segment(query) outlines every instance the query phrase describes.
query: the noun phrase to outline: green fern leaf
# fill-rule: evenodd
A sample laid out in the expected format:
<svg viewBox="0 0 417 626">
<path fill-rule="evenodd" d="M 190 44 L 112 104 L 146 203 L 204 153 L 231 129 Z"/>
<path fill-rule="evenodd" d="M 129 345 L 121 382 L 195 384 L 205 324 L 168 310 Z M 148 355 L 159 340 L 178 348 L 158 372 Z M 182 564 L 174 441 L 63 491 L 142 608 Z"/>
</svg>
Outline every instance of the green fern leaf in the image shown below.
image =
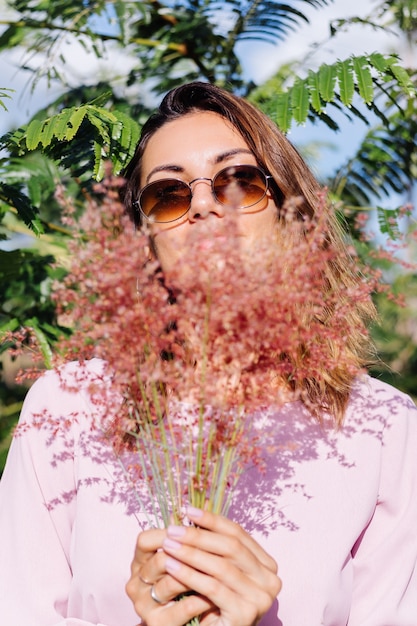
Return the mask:
<svg viewBox="0 0 417 626">
<path fill-rule="evenodd" d="M 411 95 L 415 94 L 415 88 L 408 72 L 398 64 L 398 60 L 396 56 L 391 55 L 387 57 L 379 53 L 374 53 L 369 56 L 369 61 L 372 67 L 374 67 L 385 80 L 390 79 L 393 75 L 400 87 L 401 87 Z"/>
<path fill-rule="evenodd" d="M 119 174 L 121 170 L 132 157 L 138 141 L 140 133 L 140 128 L 136 121 L 124 113 L 116 110 L 114 113 L 117 118 L 119 123 L 114 126 L 112 137 L 112 146 L 111 155 L 113 166 L 113 171 L 115 175 Z"/>
<path fill-rule="evenodd" d="M 140 127 L 138 123 L 131 117 L 122 112 L 116 112 L 117 119 L 122 123 L 121 146 L 129 150 L 128 159 L 130 159 L 133 154 L 140 136 Z"/>
<path fill-rule="evenodd" d="M 350 106 L 352 102 L 354 94 L 354 76 L 352 60 L 351 59 L 347 59 L 343 61 L 338 61 L 336 65 L 337 71 L 337 75 L 339 86 L 339 91 L 341 100 L 345 106 Z"/>
<path fill-rule="evenodd" d="M 35 119 L 29 123 L 27 128 L 26 135 L 26 145 L 28 150 L 35 150 L 38 146 L 41 141 L 41 137 L 42 129 L 44 124 L 41 120 Z"/>
<path fill-rule="evenodd" d="M 2 99 L 5 98 L 9 98 L 10 100 L 11 96 L 10 93 L 6 93 L 9 92 L 13 92 L 16 90 L 10 88 L 0 87 L 0 107 L 2 108 L 6 111 L 8 110 L 6 105 L 5 104 Z"/>
<path fill-rule="evenodd" d="M 290 96 L 290 92 L 286 92 L 278 95 L 275 112 L 276 118 L 276 122 L 282 132 L 286 133 L 290 129 L 292 120 L 292 114 Z"/>
<path fill-rule="evenodd" d="M 308 87 L 306 81 L 297 78 L 291 90 L 291 102 L 293 117 L 298 124 L 304 123 L 306 121 L 309 109 L 309 92 Z"/>
<path fill-rule="evenodd" d="M 38 217 L 38 209 L 34 206 L 32 204 L 27 196 L 15 186 L 4 183 L 0 183 L 0 200 L 4 201 L 8 204 L 15 207 L 19 216 L 29 228 L 30 228 L 38 235 L 42 234 L 44 231 L 42 224 Z"/>
<path fill-rule="evenodd" d="M 414 86 L 407 71 L 402 67 L 397 64 L 399 63 L 394 63 L 390 65 L 390 69 L 397 80 L 400 86 L 407 90 L 410 96 L 415 95 L 416 91 Z"/>
<path fill-rule="evenodd" d="M 91 106 L 100 107 L 105 104 L 111 99 L 112 95 L 112 91 L 110 90 L 101 94 L 89 102 L 88 105 Z"/>
<path fill-rule="evenodd" d="M 94 164 L 93 175 L 96 180 L 100 181 L 104 178 L 105 174 L 105 160 L 106 156 L 104 152 L 101 144 L 95 141 L 93 146 L 94 154 Z"/>
<path fill-rule="evenodd" d="M 373 100 L 374 91 L 373 90 L 373 82 L 371 73 L 367 58 L 362 56 L 353 58 L 353 63 L 359 92 L 366 104 L 370 104 Z"/>
<path fill-rule="evenodd" d="M 71 115 L 67 123 L 67 129 L 65 135 L 65 140 L 70 141 L 76 135 L 83 120 L 86 114 L 86 106 L 81 106 L 72 111 Z"/>
<path fill-rule="evenodd" d="M 41 186 L 37 177 L 29 177 L 27 184 L 27 191 L 31 202 L 35 207 L 39 207 L 41 202 L 42 197 L 42 193 Z"/>
<path fill-rule="evenodd" d="M 54 134 L 57 139 L 61 141 L 65 140 L 67 132 L 67 126 L 69 122 L 74 110 L 71 108 L 67 108 L 69 109 L 64 109 L 61 113 L 55 116 L 54 123 Z"/>
<path fill-rule="evenodd" d="M 335 91 L 336 81 L 336 65 L 331 65 L 323 64 L 319 69 L 319 88 L 320 94 L 322 98 L 325 102 L 329 102 L 333 100 Z"/>
<path fill-rule="evenodd" d="M 69 123 L 73 114 L 73 109 L 64 109 L 62 112 L 44 121 L 39 137 L 40 142 L 43 147 L 48 147 L 54 138 L 55 138 L 61 141 L 68 139 L 68 129 L 70 128 Z"/>
<path fill-rule="evenodd" d="M 117 117 L 113 113 L 109 111 L 104 108 L 93 105 L 87 105 L 87 111 L 91 116 L 96 117 L 100 119 L 109 126 L 118 122 Z"/>
<path fill-rule="evenodd" d="M 88 119 L 91 123 L 97 130 L 101 138 L 101 142 L 110 145 L 112 128 L 115 122 L 117 123 L 117 118 L 106 111 L 93 106 L 88 106 L 86 110 L 86 115 Z"/>
<path fill-rule="evenodd" d="M 389 64 L 386 58 L 383 54 L 375 52 L 370 55 L 369 56 L 369 61 L 374 68 L 381 74 L 385 73 Z"/>
<path fill-rule="evenodd" d="M 50 145 L 55 133 L 54 134 L 55 126 L 55 117 L 50 118 L 45 121 L 41 130 L 40 137 L 40 142 L 44 148 Z"/>
<path fill-rule="evenodd" d="M 310 92 L 310 99 L 312 108 L 317 112 L 321 113 L 323 109 L 322 101 L 320 95 L 319 77 L 318 73 L 311 70 L 309 70 L 307 80 Z"/>
</svg>

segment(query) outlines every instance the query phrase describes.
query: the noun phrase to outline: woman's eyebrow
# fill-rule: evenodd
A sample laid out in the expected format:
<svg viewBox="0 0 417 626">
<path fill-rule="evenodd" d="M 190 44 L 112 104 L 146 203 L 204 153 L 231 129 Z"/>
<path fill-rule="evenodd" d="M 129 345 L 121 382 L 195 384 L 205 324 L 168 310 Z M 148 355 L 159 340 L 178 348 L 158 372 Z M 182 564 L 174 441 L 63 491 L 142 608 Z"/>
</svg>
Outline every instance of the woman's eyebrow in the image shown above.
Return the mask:
<svg viewBox="0 0 417 626">
<path fill-rule="evenodd" d="M 148 183 L 150 179 L 155 173 L 162 172 L 183 173 L 185 170 L 185 168 L 179 165 L 173 163 L 171 164 L 162 164 L 153 168 L 149 173 L 146 178 L 146 183 Z M 254 155 L 249 149 L 243 148 L 236 148 L 234 149 L 228 150 L 217 155 L 213 160 L 214 164 L 218 164 L 228 160 L 239 154 L 247 154 Z"/>
<path fill-rule="evenodd" d="M 214 163 L 217 164 L 222 162 L 237 155 L 238 154 L 249 154 L 253 156 L 253 155 L 252 151 L 246 148 L 236 148 L 224 152 L 216 156 Z"/>
<path fill-rule="evenodd" d="M 148 183 L 150 179 L 155 173 L 162 172 L 167 172 L 180 173 L 184 172 L 184 168 L 178 165 L 172 164 L 165 164 L 154 167 L 151 171 L 150 171 L 146 178 L 146 183 Z"/>
</svg>

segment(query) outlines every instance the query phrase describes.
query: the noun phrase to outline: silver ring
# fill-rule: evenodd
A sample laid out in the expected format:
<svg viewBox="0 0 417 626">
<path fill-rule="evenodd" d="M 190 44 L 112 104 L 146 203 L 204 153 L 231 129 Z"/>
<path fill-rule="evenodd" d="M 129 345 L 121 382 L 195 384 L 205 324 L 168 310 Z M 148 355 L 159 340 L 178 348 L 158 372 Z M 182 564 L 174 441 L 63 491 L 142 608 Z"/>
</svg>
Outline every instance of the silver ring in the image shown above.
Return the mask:
<svg viewBox="0 0 417 626">
<path fill-rule="evenodd" d="M 157 595 L 154 588 L 154 585 L 152 585 L 150 590 L 150 594 L 152 598 L 156 603 L 161 605 L 166 604 L 160 600 Z"/>
</svg>

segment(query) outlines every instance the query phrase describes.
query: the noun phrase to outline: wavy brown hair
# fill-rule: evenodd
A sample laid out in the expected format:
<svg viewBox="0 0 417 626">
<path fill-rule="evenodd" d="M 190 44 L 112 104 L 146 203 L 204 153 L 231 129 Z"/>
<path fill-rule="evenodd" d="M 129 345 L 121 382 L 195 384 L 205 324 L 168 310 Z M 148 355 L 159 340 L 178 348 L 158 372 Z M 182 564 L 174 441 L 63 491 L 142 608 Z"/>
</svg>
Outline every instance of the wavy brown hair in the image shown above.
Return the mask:
<svg viewBox="0 0 417 626">
<path fill-rule="evenodd" d="M 271 191 L 278 209 L 278 245 L 290 245 L 294 230 L 289 227 L 285 209 L 285 201 L 292 198 L 303 199 L 296 203 L 296 220 L 314 219 L 321 187 L 299 153 L 270 118 L 244 99 L 209 83 L 195 82 L 176 87 L 164 97 L 158 109 L 143 126 L 141 137 L 134 156 L 124 173 L 126 184 L 122 195 L 127 210 L 136 224 L 140 224 L 140 213 L 134 204 L 138 196 L 141 173 L 142 156 L 150 139 L 158 129 L 167 123 L 199 111 L 210 111 L 218 114 L 230 122 L 243 138 L 254 155 L 260 167 L 274 178 Z M 330 414 L 338 425 L 342 423 L 354 377 L 359 370 L 368 364 L 373 351 L 366 325 L 377 316 L 370 296 L 346 307 L 346 340 L 344 344 L 343 365 L 323 372 L 320 377 L 305 378 L 296 389 L 306 404 L 317 407 Z M 325 273 L 325 288 L 333 291 L 344 302 L 348 293 L 363 281 L 363 276 L 346 261 L 348 257 L 344 235 L 332 208 L 328 207 L 326 213 L 326 241 L 322 244 L 336 251 L 329 261 Z M 333 363 L 339 347 L 329 340 L 326 347 Z M 322 323 L 332 325 L 332 311 L 328 310 Z"/>
</svg>

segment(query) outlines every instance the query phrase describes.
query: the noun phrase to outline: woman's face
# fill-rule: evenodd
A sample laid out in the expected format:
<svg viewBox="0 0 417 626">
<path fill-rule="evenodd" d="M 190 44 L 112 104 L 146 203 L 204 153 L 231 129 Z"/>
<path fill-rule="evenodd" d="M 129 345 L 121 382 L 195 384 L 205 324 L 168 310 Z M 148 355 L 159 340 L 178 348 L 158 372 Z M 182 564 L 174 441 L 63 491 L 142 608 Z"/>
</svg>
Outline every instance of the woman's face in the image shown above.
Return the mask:
<svg viewBox="0 0 417 626">
<path fill-rule="evenodd" d="M 188 183 L 198 178 L 212 179 L 224 167 L 242 164 L 257 165 L 256 159 L 241 136 L 231 124 L 218 114 L 211 112 L 196 112 L 167 123 L 152 136 L 143 154 L 142 165 L 141 188 L 151 182 L 166 178 L 178 178 Z M 203 239 L 209 239 L 220 235 L 221 225 L 227 211 L 233 210 L 219 203 L 212 194 L 210 180 L 198 180 L 192 183 L 192 197 L 190 209 L 187 214 L 177 221 L 161 224 L 151 223 L 151 232 L 158 257 L 164 271 L 170 270 L 180 258 L 187 254 L 187 241 L 191 233 Z M 273 240 L 277 222 L 277 208 L 268 190 L 264 198 L 245 211 L 237 211 L 237 232 L 242 250 L 248 252 L 260 241 Z"/>
</svg>

